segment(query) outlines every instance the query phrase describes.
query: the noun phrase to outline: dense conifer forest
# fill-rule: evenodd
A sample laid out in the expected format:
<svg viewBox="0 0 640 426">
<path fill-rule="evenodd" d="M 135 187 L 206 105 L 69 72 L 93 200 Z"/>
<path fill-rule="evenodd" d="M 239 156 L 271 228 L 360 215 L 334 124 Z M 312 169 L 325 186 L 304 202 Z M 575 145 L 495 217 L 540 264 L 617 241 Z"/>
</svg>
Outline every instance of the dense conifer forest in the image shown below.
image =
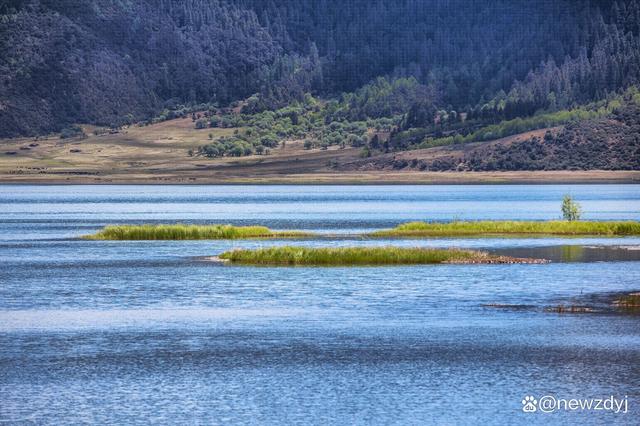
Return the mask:
<svg viewBox="0 0 640 426">
<path fill-rule="evenodd" d="M 234 136 L 204 144 L 194 155 L 213 156 L 263 154 L 288 138 L 304 139 L 308 148 L 344 145 L 363 147 L 363 155 L 498 138 L 521 131 L 586 120 L 604 119 L 623 112 L 608 104 L 640 80 L 640 1 L 499 0 L 485 1 L 451 0 L 184 0 L 86 0 L 8 0 L 0 4 L 0 137 L 32 136 L 70 129 L 78 122 L 115 128 L 193 114 L 194 127 L 243 127 Z"/>
</svg>

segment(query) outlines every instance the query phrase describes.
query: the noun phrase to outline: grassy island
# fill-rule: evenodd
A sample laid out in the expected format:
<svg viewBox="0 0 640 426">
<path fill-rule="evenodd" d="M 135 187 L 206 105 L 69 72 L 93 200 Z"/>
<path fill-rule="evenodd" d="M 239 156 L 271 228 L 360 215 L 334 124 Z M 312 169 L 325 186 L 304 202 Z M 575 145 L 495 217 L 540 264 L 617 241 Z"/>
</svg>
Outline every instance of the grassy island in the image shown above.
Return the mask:
<svg viewBox="0 0 640 426">
<path fill-rule="evenodd" d="M 547 261 L 535 259 L 525 259 L 491 255 L 487 253 L 478 251 L 455 249 L 412 248 L 392 247 L 358 247 L 324 248 L 285 246 L 250 250 L 246 249 L 237 249 L 222 253 L 218 258 L 233 263 L 250 265 L 299 266 L 339 266 L 376 265 L 405 265 L 455 263 L 470 264 L 519 263 L 543 263 Z"/>
<path fill-rule="evenodd" d="M 640 222 L 630 221 L 609 221 L 605 222 L 589 221 L 461 221 L 446 223 L 413 222 L 402 224 L 392 229 L 377 231 L 368 235 L 375 237 L 436 237 L 459 236 L 502 235 L 553 235 L 576 236 L 617 236 L 640 235 Z"/>
<path fill-rule="evenodd" d="M 164 224 L 154 225 L 144 224 L 146 225 L 117 225 L 107 226 L 95 234 L 86 236 L 87 239 L 102 240 L 207 240 L 236 239 L 271 238 L 299 238 L 311 236 L 314 234 L 300 231 L 273 231 L 266 227 L 260 226 L 205 225 L 172 224 L 168 225 Z"/>
</svg>

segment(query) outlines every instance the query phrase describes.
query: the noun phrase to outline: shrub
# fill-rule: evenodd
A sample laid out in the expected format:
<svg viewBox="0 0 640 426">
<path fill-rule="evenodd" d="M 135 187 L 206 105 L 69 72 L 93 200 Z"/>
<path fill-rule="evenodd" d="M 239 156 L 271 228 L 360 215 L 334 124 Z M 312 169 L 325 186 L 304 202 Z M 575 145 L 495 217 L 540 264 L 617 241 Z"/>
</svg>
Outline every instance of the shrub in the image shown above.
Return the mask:
<svg viewBox="0 0 640 426">
<path fill-rule="evenodd" d="M 570 195 L 565 195 L 563 199 L 561 210 L 562 210 L 562 214 L 564 219 L 568 221 L 575 221 L 580 219 L 581 215 L 581 206 L 576 202 L 572 199 Z"/>
<path fill-rule="evenodd" d="M 260 138 L 260 144 L 266 147 L 273 148 L 277 147 L 278 143 L 278 140 L 276 136 L 268 134 Z"/>
<path fill-rule="evenodd" d="M 63 139 L 77 137 L 85 137 L 86 135 L 83 130 L 79 126 L 75 125 L 64 128 L 64 129 L 61 130 L 60 137 L 60 139 Z"/>
</svg>

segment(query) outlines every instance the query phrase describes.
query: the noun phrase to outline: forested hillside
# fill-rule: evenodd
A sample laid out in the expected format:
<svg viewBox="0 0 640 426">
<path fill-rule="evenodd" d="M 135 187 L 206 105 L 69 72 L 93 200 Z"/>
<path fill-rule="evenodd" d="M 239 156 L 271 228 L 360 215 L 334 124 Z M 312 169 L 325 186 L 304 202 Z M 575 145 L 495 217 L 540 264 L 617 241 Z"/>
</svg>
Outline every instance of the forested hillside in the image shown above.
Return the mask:
<svg viewBox="0 0 640 426">
<path fill-rule="evenodd" d="M 399 155 L 395 152 L 384 154 L 374 157 L 354 161 L 341 165 L 341 170 L 396 170 L 429 172 L 438 171 L 470 171 L 479 172 L 502 171 L 598 170 L 640 170 L 640 105 L 633 101 L 617 108 L 611 114 L 577 121 L 571 121 L 565 126 L 537 132 L 533 137 L 524 132 L 517 135 L 525 137 L 496 139 L 491 143 L 452 144 L 441 148 L 432 148 L 404 152 Z"/>
<path fill-rule="evenodd" d="M 156 117 L 162 112 L 202 104 L 215 112 L 235 101 L 242 101 L 244 114 L 258 114 L 286 107 L 298 108 L 309 103 L 309 94 L 320 101 L 322 123 L 345 127 L 349 123 L 386 118 L 390 134 L 384 150 L 399 150 L 442 137 L 464 137 L 489 124 L 568 109 L 602 99 L 637 83 L 640 78 L 640 1 L 499 0 L 485 1 L 451 0 L 184 0 L 85 0 L 6 0 L 0 4 L 0 136 L 35 135 L 58 131 L 76 122 L 115 127 Z M 317 141 L 328 140 L 325 129 Z"/>
</svg>

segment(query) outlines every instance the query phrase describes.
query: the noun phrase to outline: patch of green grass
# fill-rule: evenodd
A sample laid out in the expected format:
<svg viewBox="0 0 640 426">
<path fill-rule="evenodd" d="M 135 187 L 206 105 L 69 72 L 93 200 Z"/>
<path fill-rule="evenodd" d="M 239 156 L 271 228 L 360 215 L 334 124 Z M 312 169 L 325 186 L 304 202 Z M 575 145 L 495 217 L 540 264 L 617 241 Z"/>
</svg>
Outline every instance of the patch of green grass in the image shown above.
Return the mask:
<svg viewBox="0 0 640 426">
<path fill-rule="evenodd" d="M 266 227 L 262 226 L 205 225 L 168 224 L 153 225 L 145 224 L 143 225 L 117 225 L 107 226 L 95 234 L 86 236 L 87 239 L 102 240 L 203 240 L 269 238 L 300 238 L 314 235 L 300 231 L 273 231 Z"/>
<path fill-rule="evenodd" d="M 473 222 L 457 221 L 448 223 L 437 223 L 413 222 L 402 224 L 392 229 L 373 232 L 368 236 L 381 237 L 431 237 L 454 236 L 493 235 L 513 234 L 518 235 L 534 234 L 547 235 L 579 235 L 583 236 L 596 235 L 618 236 L 633 235 L 640 235 L 640 222 L 629 221 L 611 222 L 581 221 L 481 221 Z"/>
<path fill-rule="evenodd" d="M 324 248 L 284 246 L 249 250 L 245 249 L 232 250 L 222 253 L 218 258 L 235 263 L 250 265 L 300 266 L 304 265 L 311 266 L 401 265 L 422 264 L 458 263 L 538 263 L 538 261 L 527 259 L 518 259 L 501 256 L 494 256 L 484 252 L 468 250 L 452 249 L 385 247 L 356 247 Z"/>
</svg>

